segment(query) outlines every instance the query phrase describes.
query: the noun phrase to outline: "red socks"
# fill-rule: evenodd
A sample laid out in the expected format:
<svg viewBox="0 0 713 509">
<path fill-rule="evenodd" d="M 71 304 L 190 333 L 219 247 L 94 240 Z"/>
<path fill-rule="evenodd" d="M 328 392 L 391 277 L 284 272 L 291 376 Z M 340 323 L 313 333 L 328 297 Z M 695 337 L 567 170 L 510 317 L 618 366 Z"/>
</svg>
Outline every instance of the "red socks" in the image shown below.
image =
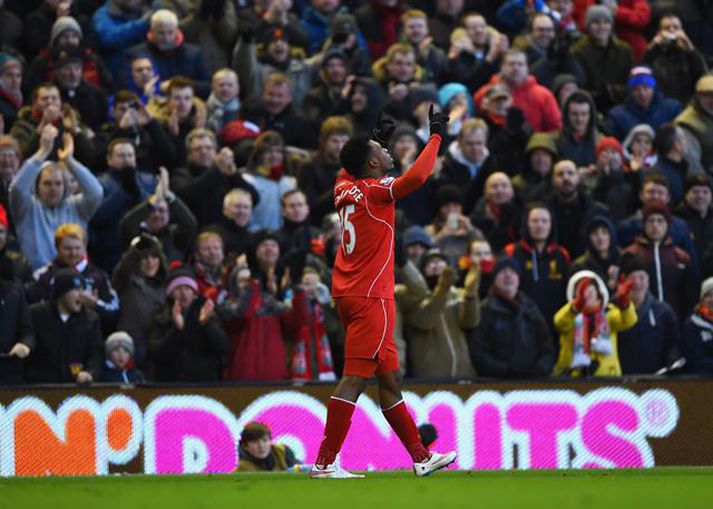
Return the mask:
<svg viewBox="0 0 713 509">
<path fill-rule="evenodd" d="M 355 403 L 332 396 L 329 401 L 324 435 L 315 464 L 322 467 L 332 464 L 341 448 L 351 424 L 351 418 L 355 408 Z"/>
<path fill-rule="evenodd" d="M 430 455 L 422 443 L 420 434 L 411 416 L 408 412 L 404 401 L 400 400 L 399 402 L 386 409 L 382 409 L 382 412 L 391 427 L 396 433 L 402 443 L 412 458 L 414 462 L 423 462 L 429 459 Z"/>
</svg>

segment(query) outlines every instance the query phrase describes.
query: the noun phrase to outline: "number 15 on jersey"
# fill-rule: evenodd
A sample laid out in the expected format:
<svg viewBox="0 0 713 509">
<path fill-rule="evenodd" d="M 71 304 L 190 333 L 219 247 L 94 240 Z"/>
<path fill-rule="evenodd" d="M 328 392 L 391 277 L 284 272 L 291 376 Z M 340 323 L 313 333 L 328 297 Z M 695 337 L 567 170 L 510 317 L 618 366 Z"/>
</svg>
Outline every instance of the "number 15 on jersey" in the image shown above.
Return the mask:
<svg viewBox="0 0 713 509">
<path fill-rule="evenodd" d="M 343 207 L 339 210 L 339 216 L 342 229 L 342 247 L 346 254 L 350 254 L 354 251 L 356 243 L 356 231 L 354 225 L 350 220 L 350 215 L 354 213 L 355 209 L 355 204 L 350 204 Z"/>
</svg>

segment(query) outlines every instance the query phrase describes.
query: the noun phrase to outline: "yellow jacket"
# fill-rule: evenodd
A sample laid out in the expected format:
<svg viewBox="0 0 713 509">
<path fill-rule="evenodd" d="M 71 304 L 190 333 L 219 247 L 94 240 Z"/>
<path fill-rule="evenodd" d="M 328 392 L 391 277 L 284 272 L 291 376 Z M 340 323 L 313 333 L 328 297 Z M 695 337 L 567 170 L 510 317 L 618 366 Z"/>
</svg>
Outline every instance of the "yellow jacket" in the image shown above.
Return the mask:
<svg viewBox="0 0 713 509">
<path fill-rule="evenodd" d="M 625 309 L 621 310 L 613 304 L 607 304 L 606 319 L 610 329 L 610 337 L 613 351 L 611 355 L 605 356 L 595 353 L 591 353 L 592 360 L 599 362 L 599 366 L 594 374 L 596 376 L 620 376 L 622 372 L 618 356 L 618 332 L 627 330 L 637 323 L 638 319 L 634 305 L 630 303 Z M 566 303 L 554 316 L 554 323 L 559 335 L 560 347 L 559 356 L 554 368 L 553 375 L 563 375 L 569 368 L 572 359 L 574 338 L 574 323 L 577 313 L 570 303 Z"/>
</svg>

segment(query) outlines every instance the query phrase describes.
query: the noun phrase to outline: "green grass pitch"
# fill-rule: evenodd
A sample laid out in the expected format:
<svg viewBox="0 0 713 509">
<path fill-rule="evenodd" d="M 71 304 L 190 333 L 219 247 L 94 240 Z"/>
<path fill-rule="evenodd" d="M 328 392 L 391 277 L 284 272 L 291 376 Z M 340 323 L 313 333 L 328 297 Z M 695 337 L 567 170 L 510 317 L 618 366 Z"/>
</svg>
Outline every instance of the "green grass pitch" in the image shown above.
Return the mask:
<svg viewBox="0 0 713 509">
<path fill-rule="evenodd" d="M 501 509 L 562 509 L 569 508 L 626 509 L 713 509 L 713 468 L 657 468 L 652 470 L 639 471 L 441 472 L 427 478 L 417 479 L 409 472 L 367 473 L 367 479 L 333 480 L 312 480 L 305 474 L 269 474 L 162 476 L 127 475 L 121 476 L 64 478 L 0 479 L 0 499 L 2 507 L 62 509 L 66 508 L 179 509 L 251 508 L 336 509 L 466 508 Z"/>
</svg>

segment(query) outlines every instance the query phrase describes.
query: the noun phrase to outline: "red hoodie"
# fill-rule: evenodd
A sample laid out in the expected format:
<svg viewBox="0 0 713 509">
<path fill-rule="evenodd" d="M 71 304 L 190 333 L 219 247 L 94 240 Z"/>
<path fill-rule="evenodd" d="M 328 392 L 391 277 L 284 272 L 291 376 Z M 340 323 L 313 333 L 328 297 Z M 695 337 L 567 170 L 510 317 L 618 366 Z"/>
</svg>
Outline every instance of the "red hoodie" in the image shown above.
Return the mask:
<svg viewBox="0 0 713 509">
<path fill-rule="evenodd" d="M 510 87 L 512 92 L 513 104 L 522 110 L 527 122 L 535 132 L 553 132 L 561 129 L 562 125 L 561 113 L 555 97 L 547 88 L 540 85 L 532 75 L 520 86 L 515 88 Z M 474 100 L 478 109 L 482 110 L 481 105 L 482 101 L 490 87 L 497 83 L 503 83 L 498 74 L 492 76 L 490 82 L 478 90 L 474 95 Z"/>
</svg>

